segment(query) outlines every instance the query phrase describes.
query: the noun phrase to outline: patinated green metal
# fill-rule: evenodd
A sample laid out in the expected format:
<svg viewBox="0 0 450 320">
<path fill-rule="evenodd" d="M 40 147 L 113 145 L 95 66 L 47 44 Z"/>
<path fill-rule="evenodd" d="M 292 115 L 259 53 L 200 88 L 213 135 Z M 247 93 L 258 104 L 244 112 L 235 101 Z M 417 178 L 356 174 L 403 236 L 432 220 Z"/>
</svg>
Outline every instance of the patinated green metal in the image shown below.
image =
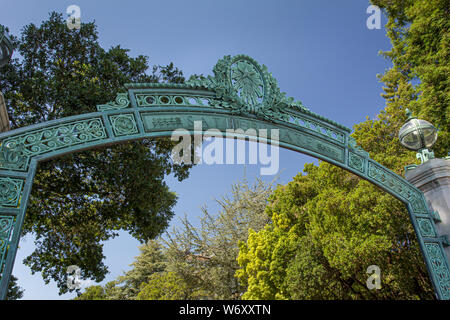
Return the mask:
<svg viewBox="0 0 450 320">
<path fill-rule="evenodd" d="M 13 52 L 13 45 L 11 40 L 9 37 L 5 27 L 1 25 L 0 26 L 0 67 L 1 67 L 7 64 L 11 57 Z"/>
<path fill-rule="evenodd" d="M 276 81 L 266 68 L 247 56 L 240 55 L 233 57 L 227 56 L 218 61 L 214 69 L 214 75 L 203 78 L 192 78 L 184 84 L 160 84 L 148 83 L 126 84 L 126 92 L 118 93 L 115 101 L 97 107 L 98 112 L 90 113 L 37 124 L 0 134 L 0 265 L 2 272 L 0 287 L 1 297 L 5 298 L 7 286 L 13 265 L 37 163 L 69 153 L 128 141 L 153 137 L 171 136 L 173 130 L 183 128 L 194 134 L 194 121 L 201 121 L 203 131 L 213 128 L 221 130 L 224 134 L 227 129 L 279 129 L 279 145 L 317 158 L 339 166 L 376 185 L 405 203 L 408 210 L 438 299 L 450 299 L 450 280 L 449 263 L 445 257 L 443 247 L 447 243 L 437 235 L 433 214 L 427 206 L 422 192 L 404 179 L 371 159 L 368 153 L 361 149 L 350 135 L 351 130 L 312 112 L 280 91 Z M 272 142 L 268 139 L 260 142 Z"/>
<path fill-rule="evenodd" d="M 406 109 L 406 113 L 408 117 L 407 121 L 402 127 L 399 131 L 399 139 L 402 145 L 408 149 L 411 150 L 417 151 L 416 157 L 423 163 L 427 162 L 429 160 L 434 158 L 434 152 L 428 149 L 433 146 L 437 139 L 437 129 L 432 124 L 427 121 L 419 119 L 413 116 L 409 109 Z"/>
</svg>

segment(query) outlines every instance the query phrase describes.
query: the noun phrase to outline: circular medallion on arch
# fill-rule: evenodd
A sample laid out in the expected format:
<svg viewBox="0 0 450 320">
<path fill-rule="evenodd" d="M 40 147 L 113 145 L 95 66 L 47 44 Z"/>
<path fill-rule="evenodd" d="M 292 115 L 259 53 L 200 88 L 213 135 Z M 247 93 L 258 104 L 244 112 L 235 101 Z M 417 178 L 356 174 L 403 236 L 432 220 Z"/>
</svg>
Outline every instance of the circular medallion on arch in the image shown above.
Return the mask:
<svg viewBox="0 0 450 320">
<path fill-rule="evenodd" d="M 430 220 L 425 218 L 418 218 L 417 220 L 422 236 L 427 237 L 434 237 L 436 236 L 432 226 L 432 224 Z"/>
<path fill-rule="evenodd" d="M 267 82 L 263 72 L 258 64 L 252 59 L 246 56 L 235 56 L 230 64 L 229 76 L 232 88 L 233 88 L 243 104 L 247 106 L 249 111 L 256 112 L 261 108 L 267 95 Z"/>
<path fill-rule="evenodd" d="M 138 131 L 135 119 L 133 114 L 126 114 L 122 115 L 110 116 L 111 125 L 114 132 L 115 136 L 120 136 L 136 134 L 138 133 Z"/>
</svg>

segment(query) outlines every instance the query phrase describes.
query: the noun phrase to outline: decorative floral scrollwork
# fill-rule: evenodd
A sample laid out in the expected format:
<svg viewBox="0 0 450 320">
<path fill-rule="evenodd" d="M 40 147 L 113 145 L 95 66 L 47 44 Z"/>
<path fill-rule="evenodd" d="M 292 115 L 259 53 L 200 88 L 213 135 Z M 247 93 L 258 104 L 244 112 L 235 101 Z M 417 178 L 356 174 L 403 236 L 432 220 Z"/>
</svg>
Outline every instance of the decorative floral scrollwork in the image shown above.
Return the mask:
<svg viewBox="0 0 450 320">
<path fill-rule="evenodd" d="M 2 146 L 3 150 L 11 150 L 18 153 L 15 157 L 19 159 L 27 159 L 30 157 L 53 151 L 58 149 L 83 143 L 107 138 L 106 132 L 102 120 L 98 118 L 83 120 L 55 126 L 20 135 L 14 136 L 3 141 Z M 1 159 L 0 164 L 0 169 L 11 169 L 11 163 Z M 18 166 L 13 169 L 22 170 L 26 170 L 27 166 Z"/>
<path fill-rule="evenodd" d="M 18 206 L 21 193 L 23 184 L 23 180 L 7 178 L 0 178 L 0 207 L 16 207 Z"/>
<path fill-rule="evenodd" d="M 11 229 L 14 219 L 14 217 L 10 216 L 0 216 L 0 238 L 8 240 Z"/>
<path fill-rule="evenodd" d="M 135 119 L 133 115 L 134 114 L 127 114 L 123 115 L 111 116 L 110 119 L 115 136 L 120 136 L 134 134 L 138 133 L 138 131 Z"/>
<path fill-rule="evenodd" d="M 214 66 L 214 77 L 192 77 L 187 83 L 181 84 L 154 83 L 150 84 L 142 83 L 125 85 L 130 93 L 118 93 L 114 102 L 96 106 L 100 113 L 70 117 L 4 133 L 0 146 L 0 170 L 28 171 L 30 159 L 41 161 L 65 153 L 127 139 L 149 137 L 166 133 L 186 125 L 192 127 L 195 120 L 201 120 L 204 128 L 250 128 L 254 123 L 256 128 L 273 127 L 288 128 L 282 134 L 282 142 L 296 146 L 344 168 L 348 154 L 348 166 L 360 176 L 367 179 L 408 203 L 408 208 L 413 216 L 415 228 L 435 285 L 440 294 L 439 298 L 450 299 L 450 275 L 445 255 L 442 249 L 443 240 L 438 238 L 432 217 L 429 212 L 422 192 L 402 178 L 369 158 L 369 154 L 358 146 L 354 138 L 349 137 L 351 130 L 309 111 L 299 102 L 281 92 L 275 79 L 265 65 L 260 65 L 249 57 L 241 55 L 233 57 L 227 55 Z M 24 180 L 0 177 L 0 207 L 5 214 L 15 214 L 23 196 Z M 3 265 L 6 251 L 9 245 L 16 247 L 18 243 L 11 243 L 11 235 L 13 231 L 15 218 L 11 216 L 0 216 L 0 271 Z M 5 173 L 5 176 L 22 177 L 26 174 Z M 130 99 L 139 110 L 129 110 Z M 230 114 L 245 115 L 233 119 Z M 34 167 L 28 173 L 29 178 L 33 173 Z M 296 124 L 298 131 L 291 130 Z M 186 112 L 193 111 L 192 117 Z M 262 119 L 273 123 L 264 123 Z"/>
<path fill-rule="evenodd" d="M 349 152 L 349 166 L 361 172 L 364 172 L 364 158 L 351 152 Z"/>
<path fill-rule="evenodd" d="M 18 146 L 14 149 L 2 145 L 0 149 L 0 168 L 4 169 L 19 170 L 25 171 L 28 163 L 29 157 L 25 156 L 23 150 L 23 146 Z"/>
<path fill-rule="evenodd" d="M 424 199 L 422 194 L 419 192 L 411 188 L 408 192 L 403 193 L 409 196 L 408 198 L 409 202 L 411 205 L 413 212 L 420 213 L 428 213 L 428 210 Z"/>
<path fill-rule="evenodd" d="M 439 289 L 444 299 L 450 299 L 450 272 L 445 262 L 443 252 L 441 248 L 438 243 L 425 243 L 426 250 L 430 260 L 432 268 L 433 268 L 434 274 L 437 278 L 439 286 L 438 291 Z"/>
<path fill-rule="evenodd" d="M 436 235 L 431 222 L 430 219 L 422 218 L 418 218 L 417 221 L 422 236 L 427 237 L 435 237 Z"/>
<path fill-rule="evenodd" d="M 118 93 L 114 102 L 110 102 L 106 104 L 97 106 L 97 110 L 100 111 L 114 110 L 127 108 L 129 106 L 130 102 L 128 95 L 128 93 Z"/>
<path fill-rule="evenodd" d="M 409 202 L 412 208 L 413 212 L 423 214 L 429 213 L 428 212 L 425 201 L 421 193 L 415 189 L 404 180 L 393 173 L 385 169 L 379 165 L 369 160 L 368 176 L 381 183 L 387 188 L 391 190 L 396 194 L 400 195 Z"/>
<path fill-rule="evenodd" d="M 10 239 L 12 231 L 14 224 L 14 217 L 10 216 L 0 216 L 0 271 L 1 271 L 5 261 L 7 248 L 10 242 Z"/>
<path fill-rule="evenodd" d="M 221 108 L 229 108 L 233 114 L 253 114 L 268 121 L 277 120 L 289 121 L 289 115 L 286 110 L 299 110 L 303 111 L 307 110 L 299 101 L 295 102 L 293 98 L 287 98 L 285 93 L 281 92 L 274 77 L 268 71 L 266 66 L 261 66 L 250 57 L 243 55 L 232 56 L 226 56 L 217 63 L 214 68 L 214 77 L 192 77 L 187 81 L 187 85 L 202 87 L 215 91 L 216 95 L 216 99 L 211 99 L 211 106 Z"/>
</svg>

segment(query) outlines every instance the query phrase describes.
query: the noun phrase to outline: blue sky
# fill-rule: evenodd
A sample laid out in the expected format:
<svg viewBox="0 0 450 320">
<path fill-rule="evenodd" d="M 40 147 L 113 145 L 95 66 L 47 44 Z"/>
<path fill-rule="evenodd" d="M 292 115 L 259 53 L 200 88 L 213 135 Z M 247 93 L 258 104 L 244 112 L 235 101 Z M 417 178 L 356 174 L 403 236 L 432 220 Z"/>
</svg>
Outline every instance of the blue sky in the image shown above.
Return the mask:
<svg viewBox="0 0 450 320">
<path fill-rule="evenodd" d="M 149 56 L 151 64 L 165 65 L 172 62 L 183 71 L 187 79 L 192 73 L 210 75 L 216 62 L 225 55 L 245 54 L 266 65 L 277 80 L 282 91 L 300 101 L 312 111 L 351 128 L 355 124 L 365 120 L 366 116 L 373 118 L 384 106 L 384 101 L 381 97 L 382 87 L 376 76 L 390 67 L 390 63 L 378 54 L 380 50 L 387 50 L 391 47 L 383 27 L 387 19 L 382 15 L 382 28 L 369 30 L 366 25 L 368 1 L 364 0 L 333 1 L 329 0 L 281 0 L 277 1 L 255 0 L 200 0 L 130 1 L 40 0 L 1 0 L 0 23 L 9 27 L 11 33 L 17 36 L 24 25 L 31 23 L 39 24 L 52 11 L 62 12 L 66 17 L 66 8 L 73 4 L 80 6 L 82 21 L 95 21 L 98 26 L 100 42 L 105 49 L 118 44 L 129 49 L 132 56 L 143 54 Z M 245 172 L 250 181 L 259 175 L 259 165 L 199 165 L 191 170 L 190 177 L 181 183 L 171 177 L 166 180 L 169 185 L 179 196 L 172 225 L 176 225 L 178 218 L 186 214 L 194 223 L 201 214 L 200 207 L 205 204 L 210 208 L 215 208 L 213 199 L 219 197 L 228 191 L 232 183 L 242 178 Z M 58 290 L 54 282 L 46 286 L 40 274 L 31 275 L 30 269 L 22 264 L 22 260 L 34 250 L 33 237 L 27 237 L 21 241 L 13 272 L 19 279 L 19 285 L 25 289 L 24 299 L 72 299 L 76 294 L 58 295 Z M 119 237 L 105 243 L 104 252 L 110 272 L 104 282 L 113 280 L 124 271 L 130 269 L 129 265 L 138 254 L 138 242 L 123 232 Z M 306 162 L 318 161 L 305 155 L 282 149 L 280 153 L 280 166 L 279 183 L 287 183 L 301 170 Z M 271 181 L 274 176 L 265 176 L 266 180 Z"/>
</svg>

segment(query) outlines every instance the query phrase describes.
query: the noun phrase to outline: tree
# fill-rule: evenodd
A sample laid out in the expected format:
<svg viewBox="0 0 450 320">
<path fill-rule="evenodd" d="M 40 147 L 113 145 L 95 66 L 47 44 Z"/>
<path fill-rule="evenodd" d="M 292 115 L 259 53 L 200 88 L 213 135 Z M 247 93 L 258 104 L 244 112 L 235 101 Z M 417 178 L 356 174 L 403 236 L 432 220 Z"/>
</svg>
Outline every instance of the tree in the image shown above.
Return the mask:
<svg viewBox="0 0 450 320">
<path fill-rule="evenodd" d="M 426 269 L 407 213 L 401 203 L 382 191 L 355 176 L 327 163 L 321 163 L 319 167 L 310 164 L 305 166 L 305 175 L 298 174 L 291 183 L 276 190 L 266 211 L 273 221 L 259 232 L 250 232 L 247 242 L 241 242 L 238 262 L 242 268 L 236 273 L 243 283 L 248 286 L 247 292 L 243 295 L 243 299 L 400 299 L 429 298 L 433 296 Z M 382 271 L 382 290 L 369 290 L 366 286 L 367 275 L 366 270 L 369 265 L 378 265 Z"/>
<path fill-rule="evenodd" d="M 143 284 L 149 281 L 152 275 L 164 272 L 166 268 L 166 258 L 163 247 L 159 240 L 152 240 L 140 247 L 140 254 L 131 265 L 133 268 L 115 281 L 114 286 L 114 290 L 110 290 L 109 298 L 115 300 L 123 300 L 136 299 L 140 291 Z M 157 281 L 154 277 L 153 281 Z"/>
<path fill-rule="evenodd" d="M 383 9 L 388 17 L 388 21 L 386 25 L 387 35 L 391 39 L 392 49 L 382 54 L 393 62 L 393 68 L 381 78 L 383 82 L 387 83 L 400 76 L 410 83 L 415 83 L 413 90 L 417 96 L 406 105 L 419 117 L 427 119 L 440 128 L 439 138 L 433 149 L 437 157 L 444 157 L 448 154 L 450 137 L 449 129 L 450 109 L 450 80 L 448 76 L 450 72 L 450 22 L 448 18 L 450 9 L 447 0 L 404 0 L 400 1 L 380 0 L 372 0 L 372 3 Z M 389 99 L 395 96 L 396 86 L 392 86 L 386 98 Z"/>
<path fill-rule="evenodd" d="M 241 242 L 238 260 L 241 267 L 236 276 L 248 287 L 243 299 L 433 299 L 434 295 L 422 256 L 407 212 L 403 204 L 374 186 L 343 170 L 326 163 L 321 163 L 318 167 L 311 164 L 305 165 L 305 175 L 299 174 L 288 185 L 279 187 L 271 198 L 267 210 L 272 222 L 259 232 L 251 231 L 246 242 Z M 385 10 L 389 18 L 386 29 L 393 46 L 392 50 L 383 54 L 393 62 L 393 67 L 380 77 L 386 86 L 382 95 L 386 100 L 386 106 L 375 119 L 370 119 L 354 126 L 353 137 L 363 149 L 369 152 L 372 158 L 401 175 L 405 165 L 416 162 L 415 155 L 401 146 L 398 141 L 398 131 L 406 119 L 405 108 L 409 107 L 417 115 L 441 127 L 439 141 L 434 149 L 437 156 L 445 156 L 448 151 L 449 86 L 447 77 L 450 60 L 448 56 L 448 4 L 444 1 L 377 1 L 371 1 Z M 366 287 L 367 267 L 373 264 L 381 268 L 382 290 L 370 290 Z"/>
<path fill-rule="evenodd" d="M 8 285 L 8 291 L 6 296 L 6 300 L 18 300 L 22 298 L 23 296 L 24 290 L 17 284 L 17 280 L 18 280 L 15 276 L 11 275 L 10 281 Z"/>
<path fill-rule="evenodd" d="M 95 285 L 97 286 L 91 286 L 87 288 L 86 289 L 82 294 L 75 298 L 73 299 L 76 300 L 107 300 L 107 296 L 103 287 L 99 285 Z"/>
<path fill-rule="evenodd" d="M 31 267 L 32 273 L 41 272 L 46 284 L 52 279 L 56 281 L 62 294 L 66 292 L 67 266 L 76 265 L 82 269 L 82 277 L 102 281 L 108 269 L 103 263 L 103 242 L 116 236 L 119 230 L 125 230 L 142 242 L 155 238 L 164 231 L 173 215 L 172 209 L 176 201 L 176 195 L 170 191 L 164 180 L 165 175 L 172 173 L 180 180 L 187 178 L 189 166 L 173 164 L 169 154 L 174 144 L 169 139 L 148 139 L 69 155 L 39 165 L 29 202 L 23 235 L 31 233 L 36 237 L 36 250 L 23 261 Z M 69 31 L 61 14 L 51 13 L 49 18 L 39 26 L 32 24 L 25 26 L 20 39 L 14 38 L 16 48 L 21 57 L 0 69 L 0 88 L 4 93 L 12 128 L 16 128 L 68 116 L 96 111 L 96 105 L 112 101 L 125 83 L 134 82 L 156 82 L 160 81 L 181 83 L 185 80 L 181 72 L 171 64 L 164 67 L 156 66 L 148 73 L 148 58 L 144 56 L 130 57 L 127 50 L 117 46 L 105 50 L 99 45 L 97 28 L 94 23 L 83 23 L 80 30 Z"/>
<path fill-rule="evenodd" d="M 203 213 L 198 228 L 185 218 L 182 221 L 182 227 L 167 235 L 166 243 L 168 264 L 167 270 L 177 273 L 188 285 L 194 291 L 196 296 L 212 299 L 238 299 L 245 290 L 239 283 L 235 275 L 238 265 L 236 259 L 238 255 L 238 242 L 247 239 L 249 229 L 259 230 L 269 221 L 264 211 L 268 198 L 272 191 L 272 184 L 266 183 L 258 178 L 252 186 L 246 180 L 232 185 L 230 194 L 216 200 L 220 209 L 218 213 L 213 215 L 205 207 L 201 208 Z"/>
<path fill-rule="evenodd" d="M 213 215 L 204 207 L 202 216 L 198 228 L 189 222 L 186 217 L 182 221 L 182 228 L 176 228 L 164 238 L 149 242 L 140 248 L 141 252 L 132 265 L 132 269 L 105 288 L 107 299 L 146 300 L 195 299 L 239 299 L 245 288 L 239 284 L 234 274 L 239 267 L 236 260 L 238 252 L 238 241 L 247 239 L 249 227 L 259 231 L 268 221 L 264 211 L 268 198 L 272 191 L 271 185 L 258 179 L 252 186 L 245 180 L 232 186 L 230 194 L 216 200 L 220 209 L 219 213 Z M 86 297 L 89 299 L 92 289 L 86 291 Z"/>
</svg>

